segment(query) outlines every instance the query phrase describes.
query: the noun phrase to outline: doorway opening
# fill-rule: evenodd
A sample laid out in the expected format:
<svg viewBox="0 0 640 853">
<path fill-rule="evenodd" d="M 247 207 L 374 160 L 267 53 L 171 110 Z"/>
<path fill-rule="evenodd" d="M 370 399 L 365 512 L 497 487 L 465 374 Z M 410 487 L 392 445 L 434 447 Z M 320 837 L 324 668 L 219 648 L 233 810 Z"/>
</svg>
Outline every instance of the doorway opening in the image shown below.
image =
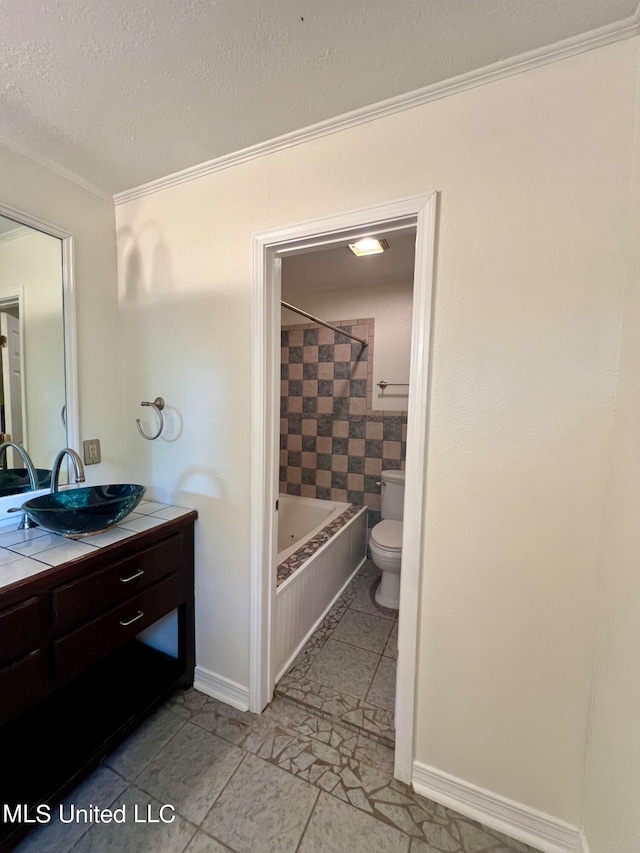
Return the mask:
<svg viewBox="0 0 640 853">
<path fill-rule="evenodd" d="M 272 626 L 272 648 L 275 695 L 287 698 L 394 747 L 395 674 L 397 657 L 400 573 L 412 319 L 415 242 L 415 226 L 406 232 L 379 233 L 371 254 L 358 255 L 345 243 L 283 257 L 281 273 L 280 453 L 276 606 Z"/>
<path fill-rule="evenodd" d="M 295 258 L 324 250 L 336 250 L 362 237 L 381 237 L 389 241 L 415 234 L 415 256 L 411 305 L 408 402 L 402 410 L 406 415 L 405 491 L 398 629 L 398 655 L 395 709 L 395 776 L 409 783 L 412 773 L 420 579 L 423 556 L 426 462 L 429 386 L 431 306 L 433 290 L 436 194 L 432 193 L 255 236 L 254 241 L 253 395 L 252 512 L 252 591 L 250 709 L 259 713 L 271 700 L 277 675 L 273 657 L 273 625 L 276 596 L 277 537 L 276 524 L 280 479 L 280 392 L 281 360 L 280 335 L 283 262 L 299 263 Z M 307 483 L 321 489 L 336 488 L 338 492 L 364 492 L 364 471 L 336 471 L 363 475 L 352 479 L 350 484 L 363 486 L 349 490 L 349 478 L 335 477 L 336 487 Z M 387 388 L 376 387 L 376 394 L 384 393 L 389 400 L 396 377 L 390 375 L 374 380 L 388 382 Z M 402 469 L 402 448 L 390 447 L 395 470 Z M 386 441 L 402 444 L 402 422 L 394 423 L 394 436 L 400 426 L 400 438 Z M 366 316 L 336 318 L 340 321 L 370 319 Z M 373 401 L 374 376 L 369 386 Z M 355 387 L 358 396 L 363 390 L 362 384 Z M 354 382 L 362 382 L 364 377 L 355 377 Z M 319 480 L 327 482 L 326 473 Z M 338 488 L 344 479 L 345 489 Z"/>
</svg>

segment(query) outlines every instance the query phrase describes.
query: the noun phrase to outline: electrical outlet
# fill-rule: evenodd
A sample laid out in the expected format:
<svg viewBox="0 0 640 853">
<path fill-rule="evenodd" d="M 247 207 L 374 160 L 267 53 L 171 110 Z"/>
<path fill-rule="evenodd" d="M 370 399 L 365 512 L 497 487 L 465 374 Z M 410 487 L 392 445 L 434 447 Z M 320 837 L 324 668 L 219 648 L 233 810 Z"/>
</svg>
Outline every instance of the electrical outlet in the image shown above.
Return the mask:
<svg viewBox="0 0 640 853">
<path fill-rule="evenodd" d="M 85 465 L 97 464 L 101 462 L 100 439 L 91 439 L 83 441 L 84 461 Z"/>
</svg>

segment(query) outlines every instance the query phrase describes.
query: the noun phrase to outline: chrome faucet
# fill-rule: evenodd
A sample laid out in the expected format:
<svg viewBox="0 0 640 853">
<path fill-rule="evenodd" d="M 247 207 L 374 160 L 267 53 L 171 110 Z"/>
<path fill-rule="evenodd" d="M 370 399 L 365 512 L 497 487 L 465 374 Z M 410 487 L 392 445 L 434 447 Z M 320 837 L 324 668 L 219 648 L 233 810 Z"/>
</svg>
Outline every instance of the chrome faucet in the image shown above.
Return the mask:
<svg viewBox="0 0 640 853">
<path fill-rule="evenodd" d="M 0 444 L 0 459 L 5 455 L 8 448 L 13 448 L 22 458 L 28 473 L 31 491 L 36 491 L 38 487 L 37 484 L 37 479 L 32 461 L 26 450 L 14 442 L 8 441 Z M 18 529 L 27 529 L 37 526 L 25 513 L 22 517 Z M 8 512 L 16 512 L 21 511 L 21 508 L 16 507 L 8 510 Z"/>
<path fill-rule="evenodd" d="M 72 448 L 63 448 L 57 455 L 53 463 L 50 486 L 50 490 L 53 494 L 58 491 L 58 480 L 61 467 L 64 456 L 68 455 L 72 462 L 74 469 L 74 483 L 85 482 L 85 477 L 83 464 L 78 454 Z"/>
<path fill-rule="evenodd" d="M 17 451 L 23 460 L 29 476 L 30 488 L 33 491 L 37 490 L 37 480 L 32 460 L 25 449 L 16 443 L 11 441 L 8 441 L 0 444 L 0 460 L 6 454 L 6 450 L 10 447 Z"/>
</svg>

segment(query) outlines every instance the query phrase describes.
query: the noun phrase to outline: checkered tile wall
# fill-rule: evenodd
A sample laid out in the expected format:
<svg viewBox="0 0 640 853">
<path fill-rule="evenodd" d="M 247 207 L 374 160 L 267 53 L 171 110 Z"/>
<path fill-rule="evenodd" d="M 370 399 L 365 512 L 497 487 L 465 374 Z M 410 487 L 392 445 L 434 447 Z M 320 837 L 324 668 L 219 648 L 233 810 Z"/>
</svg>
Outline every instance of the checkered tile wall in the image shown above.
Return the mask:
<svg viewBox="0 0 640 853">
<path fill-rule="evenodd" d="M 366 348 L 328 329 L 312 324 L 282 327 L 281 336 L 281 398 L 280 491 L 284 493 L 342 501 L 368 506 L 370 527 L 380 519 L 380 474 L 383 469 L 399 469 L 404 467 L 406 444 L 406 412 L 376 412 L 371 409 L 374 338 L 374 319 L 331 321 L 359 337 L 370 339 Z"/>
</svg>

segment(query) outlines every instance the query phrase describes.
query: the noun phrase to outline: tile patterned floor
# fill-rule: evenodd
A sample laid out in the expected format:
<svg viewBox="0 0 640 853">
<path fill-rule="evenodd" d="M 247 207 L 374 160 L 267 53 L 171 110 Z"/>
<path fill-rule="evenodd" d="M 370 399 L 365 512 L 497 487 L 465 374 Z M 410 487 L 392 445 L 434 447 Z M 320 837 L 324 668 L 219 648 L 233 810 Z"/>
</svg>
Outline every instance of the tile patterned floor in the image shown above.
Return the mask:
<svg viewBox="0 0 640 853">
<path fill-rule="evenodd" d="M 367 561 L 298 656 L 290 670 L 276 686 L 276 695 L 313 710 L 318 715 L 331 719 L 381 741 L 389 746 L 394 746 L 395 664 L 397 656 L 397 612 L 378 606 L 373 597 L 381 574 L 371 561 Z"/>
<path fill-rule="evenodd" d="M 20 853 L 193 853 L 372 853 L 528 853 L 532 849 L 421 797 L 393 778 L 393 750 L 378 741 L 277 697 L 261 716 L 237 710 L 193 690 L 178 693 L 105 761 L 102 766 L 67 799 L 78 807 L 126 808 L 127 821 L 117 824 L 62 824 L 57 821 L 36 830 L 16 849 Z M 135 823 L 132 817 L 135 806 L 143 816 L 149 807 L 156 816 L 161 804 L 172 804 L 177 812 L 173 823 Z"/>
<path fill-rule="evenodd" d="M 192 689 L 178 692 L 67 799 L 77 807 L 126 808 L 127 821 L 119 824 L 63 824 L 56 820 L 36 830 L 17 849 L 17 853 L 270 853 L 530 853 L 531 849 L 418 795 L 393 777 L 393 683 L 397 638 L 397 613 L 378 608 L 371 596 L 378 570 L 367 562 L 330 613 L 284 679 L 280 694 L 260 716 L 237 710 Z M 157 813 L 162 804 L 174 805 L 177 818 L 171 823 L 135 823 L 133 814 Z M 339 665 L 352 667 L 357 686 L 346 693 Z M 364 665 L 366 676 L 357 676 L 357 667 Z"/>
</svg>

